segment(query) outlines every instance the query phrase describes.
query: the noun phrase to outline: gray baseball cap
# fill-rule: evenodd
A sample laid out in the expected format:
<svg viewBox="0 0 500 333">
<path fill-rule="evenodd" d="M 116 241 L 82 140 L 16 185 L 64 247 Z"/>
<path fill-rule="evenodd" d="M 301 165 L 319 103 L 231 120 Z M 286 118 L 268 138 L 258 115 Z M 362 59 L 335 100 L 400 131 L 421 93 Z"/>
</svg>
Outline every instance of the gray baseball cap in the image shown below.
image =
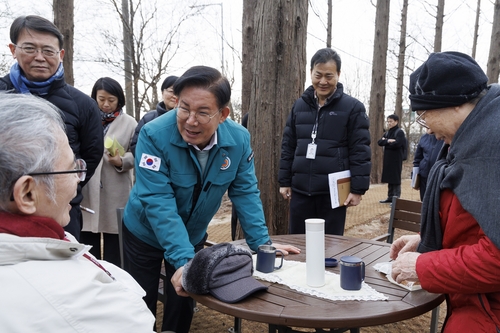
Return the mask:
<svg viewBox="0 0 500 333">
<path fill-rule="evenodd" d="M 205 294 L 209 293 L 221 301 L 228 303 L 235 303 L 260 290 L 266 290 L 267 287 L 253 278 L 253 263 L 251 253 L 245 249 L 229 243 L 221 243 L 216 245 L 206 248 L 198 252 L 184 267 L 182 281 L 183 288 L 188 292 L 196 294 Z"/>
</svg>

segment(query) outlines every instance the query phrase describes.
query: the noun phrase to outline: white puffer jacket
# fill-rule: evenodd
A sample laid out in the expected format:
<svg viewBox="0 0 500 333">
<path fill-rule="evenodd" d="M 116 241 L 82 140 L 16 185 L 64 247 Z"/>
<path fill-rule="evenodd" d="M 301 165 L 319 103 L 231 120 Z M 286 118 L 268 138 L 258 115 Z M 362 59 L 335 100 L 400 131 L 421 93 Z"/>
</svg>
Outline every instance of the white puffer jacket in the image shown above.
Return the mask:
<svg viewBox="0 0 500 333">
<path fill-rule="evenodd" d="M 155 319 L 142 299 L 145 293 L 133 278 L 123 270 L 105 261 L 98 261 L 115 279 L 114 281 L 105 271 L 82 255 L 88 251 L 88 246 L 77 243 L 71 235 L 66 235 L 72 242 L 48 238 L 20 237 L 0 232 L 0 332 L 26 332 L 49 333 L 80 332 L 90 333 L 115 332 L 152 333 Z"/>
</svg>

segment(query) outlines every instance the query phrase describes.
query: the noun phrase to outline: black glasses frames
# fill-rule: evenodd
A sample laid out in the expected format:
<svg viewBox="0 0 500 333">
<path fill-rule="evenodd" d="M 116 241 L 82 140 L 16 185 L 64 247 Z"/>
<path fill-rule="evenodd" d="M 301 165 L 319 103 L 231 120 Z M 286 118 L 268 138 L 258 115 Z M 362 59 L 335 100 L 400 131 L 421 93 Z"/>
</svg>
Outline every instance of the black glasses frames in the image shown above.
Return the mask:
<svg viewBox="0 0 500 333">
<path fill-rule="evenodd" d="M 65 174 L 76 173 L 80 181 L 84 181 L 86 177 L 87 168 L 86 162 L 82 159 L 76 159 L 75 162 L 75 169 L 73 170 L 62 171 L 44 172 L 40 172 L 30 173 L 26 175 L 33 176 L 46 175 Z"/>
</svg>

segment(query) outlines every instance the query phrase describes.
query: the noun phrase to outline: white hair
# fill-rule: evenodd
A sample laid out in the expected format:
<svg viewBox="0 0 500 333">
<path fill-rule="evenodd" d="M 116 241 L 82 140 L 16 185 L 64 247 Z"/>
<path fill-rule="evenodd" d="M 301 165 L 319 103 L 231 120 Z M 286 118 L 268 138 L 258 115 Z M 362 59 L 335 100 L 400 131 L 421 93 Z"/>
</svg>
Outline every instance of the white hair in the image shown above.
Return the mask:
<svg viewBox="0 0 500 333">
<path fill-rule="evenodd" d="M 52 104 L 40 98 L 27 94 L 0 93 L 0 209 L 4 210 L 6 204 L 11 198 L 14 184 L 21 176 L 35 172 L 48 172 L 53 171 L 54 164 L 58 156 L 58 151 L 56 132 L 58 128 L 64 131 L 65 127 L 60 111 Z M 47 194 L 53 201 L 55 197 L 53 177 L 46 176 L 34 177 L 35 181 L 46 184 Z"/>
</svg>

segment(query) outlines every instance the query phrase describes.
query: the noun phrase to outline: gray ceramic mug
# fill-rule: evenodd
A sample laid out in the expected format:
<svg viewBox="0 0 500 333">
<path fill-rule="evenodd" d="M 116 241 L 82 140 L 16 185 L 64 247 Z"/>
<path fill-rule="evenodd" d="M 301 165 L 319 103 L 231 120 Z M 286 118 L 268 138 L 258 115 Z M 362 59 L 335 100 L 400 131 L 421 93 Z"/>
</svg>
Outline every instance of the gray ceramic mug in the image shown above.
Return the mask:
<svg viewBox="0 0 500 333">
<path fill-rule="evenodd" d="M 353 256 L 344 256 L 340 258 L 340 284 L 342 289 L 347 290 L 360 290 L 365 277 L 365 265 L 361 258 Z"/>
<path fill-rule="evenodd" d="M 282 251 L 278 250 L 272 245 L 262 245 L 258 247 L 257 253 L 257 257 L 256 270 L 265 273 L 269 273 L 281 268 L 283 264 L 283 259 L 284 255 Z M 281 263 L 279 266 L 275 267 L 276 252 L 281 252 Z"/>
</svg>

